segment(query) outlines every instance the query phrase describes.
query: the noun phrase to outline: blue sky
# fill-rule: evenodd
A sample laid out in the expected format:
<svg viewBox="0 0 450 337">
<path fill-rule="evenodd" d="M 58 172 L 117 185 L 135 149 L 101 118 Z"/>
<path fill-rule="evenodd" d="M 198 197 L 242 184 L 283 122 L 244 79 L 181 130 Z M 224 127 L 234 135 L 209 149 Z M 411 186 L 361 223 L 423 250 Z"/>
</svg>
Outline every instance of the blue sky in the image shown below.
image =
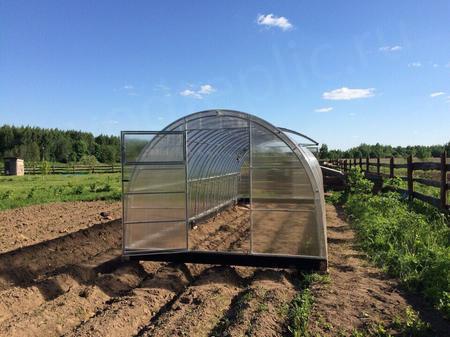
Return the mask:
<svg viewBox="0 0 450 337">
<path fill-rule="evenodd" d="M 450 140 L 450 1 L 307 1 L 36 1 L 0 0 L 0 123 L 86 130 L 95 133 L 117 134 L 122 130 L 158 130 L 179 117 L 204 109 L 227 108 L 248 112 L 266 119 L 276 125 L 298 130 L 333 148 L 347 148 L 365 142 L 399 145 L 416 144 L 440 144 Z"/>
</svg>

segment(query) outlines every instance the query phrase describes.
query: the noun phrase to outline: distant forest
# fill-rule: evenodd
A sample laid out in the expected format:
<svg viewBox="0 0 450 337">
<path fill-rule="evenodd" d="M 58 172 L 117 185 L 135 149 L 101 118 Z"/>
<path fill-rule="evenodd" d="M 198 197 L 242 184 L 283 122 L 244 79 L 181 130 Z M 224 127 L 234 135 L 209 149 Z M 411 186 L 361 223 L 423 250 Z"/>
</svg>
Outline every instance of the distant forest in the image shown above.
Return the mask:
<svg viewBox="0 0 450 337">
<path fill-rule="evenodd" d="M 398 146 L 382 145 L 378 143 L 374 145 L 362 144 L 356 147 L 351 148 L 347 150 L 329 150 L 326 144 L 323 143 L 319 151 L 319 157 L 323 159 L 355 158 L 365 158 L 368 156 L 372 158 L 381 157 L 406 157 L 412 155 L 420 159 L 435 157 L 440 157 L 445 150 L 450 157 L 450 141 L 446 145 L 438 145 L 424 146 L 420 145 L 401 147 L 403 146 Z"/>
<path fill-rule="evenodd" d="M 91 133 L 71 130 L 48 129 L 36 127 L 2 125 L 0 129 L 0 155 L 4 157 L 13 156 L 22 158 L 28 162 L 35 162 L 43 160 L 62 163 L 79 162 L 92 164 L 96 162 L 107 163 L 120 162 L 120 140 L 118 136 L 104 135 L 95 136 Z M 373 145 L 363 144 L 348 150 L 329 150 L 326 144 L 321 145 L 319 156 L 326 159 L 370 157 L 406 157 L 411 154 L 416 157 L 420 158 L 439 157 L 444 150 L 450 155 L 450 142 L 444 145 L 394 147 L 389 145 L 378 144 Z"/>
<path fill-rule="evenodd" d="M 27 162 L 34 162 L 44 160 L 54 162 L 68 163 L 71 162 L 82 162 L 91 164 L 97 161 L 103 163 L 112 163 L 120 161 L 120 139 L 116 136 L 100 135 L 95 137 L 92 133 L 71 130 L 67 131 L 56 129 L 47 129 L 36 127 L 22 126 L 18 127 L 6 125 L 0 126 L 0 153 L 3 157 L 14 156 L 22 158 Z"/>
</svg>

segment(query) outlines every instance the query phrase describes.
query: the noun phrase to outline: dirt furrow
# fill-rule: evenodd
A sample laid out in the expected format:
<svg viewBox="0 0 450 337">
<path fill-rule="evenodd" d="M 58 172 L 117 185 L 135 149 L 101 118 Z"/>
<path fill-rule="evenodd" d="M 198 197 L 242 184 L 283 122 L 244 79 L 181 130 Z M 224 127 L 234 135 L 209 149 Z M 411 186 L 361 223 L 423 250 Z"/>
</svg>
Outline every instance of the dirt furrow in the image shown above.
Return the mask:
<svg viewBox="0 0 450 337">
<path fill-rule="evenodd" d="M 113 296 L 118 296 L 139 285 L 146 275 L 141 265 L 135 263 L 121 267 L 112 274 L 99 275 L 95 281 L 91 280 L 85 284 L 72 280 L 72 284 L 68 288 L 65 293 L 52 300 L 43 303 L 30 311 L 21 313 L 15 313 L 14 316 L 6 320 L 0 324 L 0 331 L 8 336 L 46 336 L 59 335 L 93 316 L 102 306 L 106 302 Z"/>
<path fill-rule="evenodd" d="M 14 286 L 19 286 L 23 287 L 31 285 L 35 282 L 35 279 L 40 278 L 59 268 L 64 268 L 69 265 L 79 265 L 86 262 L 95 257 L 112 249 L 116 249 L 120 247 L 121 239 L 121 220 L 117 220 L 105 223 L 100 223 L 88 228 L 54 239 L 6 253 L 0 255 L 0 290 L 4 290 Z"/>
<path fill-rule="evenodd" d="M 285 271 L 269 270 L 257 270 L 254 275 L 252 282 L 234 298 L 226 313 L 215 327 L 210 331 L 209 336 L 280 336 L 286 333 L 286 323 L 288 307 L 296 292 L 296 288 L 293 284 L 291 280 L 294 276 Z"/>
<path fill-rule="evenodd" d="M 190 277 L 186 268 L 182 266 L 158 264 L 160 266 L 156 271 L 154 275 L 148 277 L 136 288 L 132 290 L 125 296 L 115 298 L 110 301 L 90 319 L 79 325 L 65 335 L 67 336 L 131 336 L 137 333 L 142 326 L 146 323 L 163 307 L 168 303 L 188 284 Z"/>
<path fill-rule="evenodd" d="M 243 281 L 233 268 L 229 267 L 213 267 L 205 270 L 195 282 L 191 285 L 172 303 L 168 309 L 164 311 L 138 334 L 140 336 L 174 336 L 178 335 L 191 336 L 207 336 L 209 332 L 221 318 L 229 306 L 232 300 L 241 289 Z"/>
<path fill-rule="evenodd" d="M 174 307 L 186 301 L 191 295 L 192 287 L 198 284 L 209 283 L 208 279 L 218 271 L 223 270 L 219 275 L 226 281 L 229 277 L 228 273 L 221 267 L 213 267 L 210 272 L 211 266 L 204 265 L 187 264 L 189 265 L 162 265 L 153 278 L 147 279 L 137 288 L 132 290 L 131 294 L 110 301 L 92 318 L 76 327 L 73 331 L 66 335 L 71 336 L 122 336 L 145 335 L 153 331 L 154 324 L 167 316 L 169 312 L 174 312 Z M 209 243 L 210 233 L 199 231 L 193 235 L 199 246 L 208 244 L 210 248 L 227 249 L 232 245 L 238 245 L 243 237 L 238 233 L 226 233 L 219 239 L 214 240 L 213 244 Z M 224 219 L 217 225 L 217 228 L 226 224 L 234 228 L 242 221 L 243 217 L 234 215 L 230 223 Z M 207 226 L 214 222 L 210 221 L 199 226 Z M 221 291 L 221 286 L 216 284 L 217 291 Z M 231 300 L 234 295 L 224 296 Z M 225 293 L 229 288 L 224 288 Z M 214 326 L 214 321 L 209 325 Z M 221 317 L 220 312 L 217 319 Z M 238 280 L 242 279 L 236 276 Z"/>
<path fill-rule="evenodd" d="M 62 202 L 40 205 L 36 205 L 1 211 L 0 214 L 0 253 L 15 250 L 21 247 L 34 245 L 41 242 L 52 240 L 66 234 L 90 227 L 94 224 L 120 218 L 121 214 L 121 202 L 96 201 L 89 202 Z M 107 217 L 101 216 L 100 212 L 108 213 Z"/>
</svg>

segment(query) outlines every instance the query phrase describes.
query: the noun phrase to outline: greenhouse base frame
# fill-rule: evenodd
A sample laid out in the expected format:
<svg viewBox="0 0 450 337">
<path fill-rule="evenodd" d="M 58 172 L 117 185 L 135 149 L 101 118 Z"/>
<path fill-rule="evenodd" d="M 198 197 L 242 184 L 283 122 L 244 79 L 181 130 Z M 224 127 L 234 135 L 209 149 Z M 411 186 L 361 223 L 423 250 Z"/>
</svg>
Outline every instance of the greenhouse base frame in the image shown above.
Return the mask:
<svg viewBox="0 0 450 337">
<path fill-rule="evenodd" d="M 265 254 L 248 254 L 228 252 L 192 251 L 183 251 L 155 253 L 155 252 L 148 253 L 138 252 L 128 253 L 122 257 L 126 260 L 149 261 L 157 261 L 179 263 L 190 263 L 226 265 L 258 267 L 296 269 L 302 271 L 327 271 L 327 260 L 322 258 L 315 257 Z"/>
</svg>

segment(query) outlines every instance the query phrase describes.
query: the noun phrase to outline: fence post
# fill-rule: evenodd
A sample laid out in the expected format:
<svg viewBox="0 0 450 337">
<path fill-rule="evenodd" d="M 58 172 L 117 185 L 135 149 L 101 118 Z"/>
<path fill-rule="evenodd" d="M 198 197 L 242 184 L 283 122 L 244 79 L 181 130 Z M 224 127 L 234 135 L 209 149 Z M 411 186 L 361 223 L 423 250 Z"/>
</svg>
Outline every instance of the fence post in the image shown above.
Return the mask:
<svg viewBox="0 0 450 337">
<path fill-rule="evenodd" d="M 392 178 L 394 178 L 394 158 L 395 157 L 391 156 L 390 161 L 390 168 L 389 166 L 390 170 L 389 177 Z"/>
<path fill-rule="evenodd" d="M 348 160 L 344 159 L 344 172 L 347 172 L 347 161 Z"/>
<path fill-rule="evenodd" d="M 349 171 L 352 167 L 352 162 L 351 157 L 348 161 L 349 169 Z"/>
<path fill-rule="evenodd" d="M 377 163 L 376 161 L 377 167 L 377 175 L 380 176 L 380 158 L 381 157 L 377 156 Z"/>
<path fill-rule="evenodd" d="M 369 170 L 369 163 L 370 159 L 369 156 L 366 156 L 366 171 L 368 174 Z"/>
<path fill-rule="evenodd" d="M 357 166 L 357 160 L 355 156 L 354 161 L 354 168 L 358 167 Z"/>
<path fill-rule="evenodd" d="M 446 155 L 446 151 L 444 151 L 441 155 L 441 177 L 440 196 L 441 209 L 445 210 L 447 205 L 447 176 L 446 161 L 447 157 Z"/>
<path fill-rule="evenodd" d="M 407 159 L 407 176 L 408 194 L 408 198 L 411 202 L 413 198 L 413 190 L 414 192 L 413 185 L 413 168 L 412 155 L 409 155 Z"/>
<path fill-rule="evenodd" d="M 362 165 L 362 158 L 360 155 L 359 160 L 359 165 L 361 172 L 363 170 Z"/>
</svg>

